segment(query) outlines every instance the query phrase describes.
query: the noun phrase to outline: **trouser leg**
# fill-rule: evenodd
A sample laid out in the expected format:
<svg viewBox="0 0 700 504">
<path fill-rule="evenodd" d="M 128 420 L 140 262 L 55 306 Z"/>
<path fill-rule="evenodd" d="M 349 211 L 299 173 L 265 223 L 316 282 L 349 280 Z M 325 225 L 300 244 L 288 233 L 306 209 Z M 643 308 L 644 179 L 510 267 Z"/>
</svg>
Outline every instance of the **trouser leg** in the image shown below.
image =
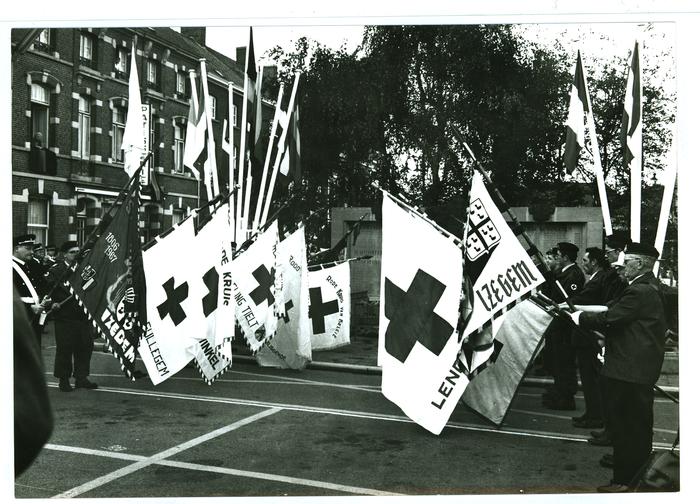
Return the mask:
<svg viewBox="0 0 700 504">
<path fill-rule="evenodd" d="M 60 320 L 56 320 L 54 325 L 55 327 L 55 334 L 56 350 L 54 362 L 54 377 L 61 379 L 66 379 L 70 377 L 73 371 L 72 360 L 75 344 L 75 339 L 73 333 L 74 328 L 71 322 Z"/>
<path fill-rule="evenodd" d="M 93 349 L 93 344 L 92 331 L 89 322 L 81 322 L 76 323 L 77 329 L 76 333 L 77 339 L 75 355 L 75 365 L 74 376 L 78 379 L 83 379 L 90 375 L 90 362 Z"/>
<path fill-rule="evenodd" d="M 618 465 L 618 454 L 615 453 L 616 481 L 624 484 L 628 484 L 646 461 L 652 451 L 653 425 L 653 386 L 628 383 L 624 385 L 625 393 L 624 410 L 621 411 L 624 421 L 624 432 L 621 436 L 619 459 Z"/>
<path fill-rule="evenodd" d="M 585 404 L 585 413 L 588 418 L 597 420 L 602 418 L 602 405 L 600 379 L 600 363 L 597 359 L 595 350 L 591 347 L 580 347 L 576 349 L 577 362 L 580 374 Z"/>
<path fill-rule="evenodd" d="M 575 355 L 575 350 L 571 342 L 571 336 L 570 331 L 565 328 L 557 333 L 555 349 L 556 357 L 556 363 L 554 380 L 557 393 L 563 397 L 571 397 L 576 394 L 577 386 L 576 368 Z"/>
</svg>

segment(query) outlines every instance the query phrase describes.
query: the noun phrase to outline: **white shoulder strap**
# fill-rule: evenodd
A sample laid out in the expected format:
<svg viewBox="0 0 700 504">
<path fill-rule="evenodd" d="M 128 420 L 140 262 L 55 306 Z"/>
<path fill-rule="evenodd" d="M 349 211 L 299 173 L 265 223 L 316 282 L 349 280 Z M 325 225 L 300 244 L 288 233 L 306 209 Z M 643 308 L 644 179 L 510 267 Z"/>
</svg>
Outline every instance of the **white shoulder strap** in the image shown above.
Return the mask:
<svg viewBox="0 0 700 504">
<path fill-rule="evenodd" d="M 27 275 L 23 269 L 14 261 L 12 261 L 12 267 L 18 274 L 22 279 L 30 292 L 31 297 L 21 297 L 22 302 L 27 303 L 38 304 L 40 303 L 39 296 L 35 288 Z"/>
</svg>

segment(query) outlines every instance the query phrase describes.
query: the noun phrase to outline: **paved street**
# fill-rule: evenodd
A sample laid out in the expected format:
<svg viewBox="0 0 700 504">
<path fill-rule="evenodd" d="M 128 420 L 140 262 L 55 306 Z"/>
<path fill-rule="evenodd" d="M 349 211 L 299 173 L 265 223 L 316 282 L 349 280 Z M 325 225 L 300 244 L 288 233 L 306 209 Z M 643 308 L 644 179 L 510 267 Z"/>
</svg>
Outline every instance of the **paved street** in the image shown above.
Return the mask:
<svg viewBox="0 0 700 504">
<path fill-rule="evenodd" d="M 579 393 L 576 412 L 553 412 L 540 406 L 541 387 L 521 387 L 503 425 L 498 429 L 460 404 L 440 437 L 436 437 L 409 420 L 380 393 L 381 377 L 377 374 L 326 369 L 282 370 L 261 368 L 251 361 L 237 360 L 232 369 L 208 387 L 191 367 L 155 388 L 147 377 L 133 382 L 123 378 L 116 360 L 97 346 L 93 356 L 91 377 L 101 388 L 61 393 L 51 372 L 54 351 L 52 334 L 44 335 L 44 356 L 55 419 L 54 435 L 31 468 L 15 482 L 15 497 L 150 497 L 326 495 L 390 495 L 590 492 L 610 478 L 610 470 L 599 467 L 597 460 L 611 449 L 590 446 L 585 441 L 588 431 L 571 427 L 570 416 L 582 413 L 583 400 Z M 666 448 L 674 440 L 678 419 L 678 407 L 669 400 L 657 397 L 655 405 L 655 445 Z M 314 353 L 315 362 L 337 360 L 338 353 Z M 363 341 L 353 343 L 361 351 Z"/>
</svg>

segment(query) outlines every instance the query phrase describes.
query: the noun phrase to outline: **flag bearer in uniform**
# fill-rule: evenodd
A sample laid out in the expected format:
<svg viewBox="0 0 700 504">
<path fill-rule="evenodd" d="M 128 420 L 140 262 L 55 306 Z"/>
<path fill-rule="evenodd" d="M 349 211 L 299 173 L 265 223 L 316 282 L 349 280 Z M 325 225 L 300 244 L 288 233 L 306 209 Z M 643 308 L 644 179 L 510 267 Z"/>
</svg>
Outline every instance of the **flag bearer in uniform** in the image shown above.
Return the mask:
<svg viewBox="0 0 700 504">
<path fill-rule="evenodd" d="M 653 432 L 653 386 L 659 378 L 663 361 L 666 326 L 663 303 L 659 284 L 652 271 L 658 252 L 653 246 L 639 243 L 631 243 L 626 247 L 623 272 L 629 284 L 618 299 L 610 305 L 607 311 L 592 313 L 576 311 L 572 316 L 575 323 L 586 329 L 605 331 L 607 337 L 605 357 L 601 375 L 605 383 L 605 397 L 613 445 L 613 476 L 611 482 L 598 488 L 600 492 L 626 492 L 633 477 L 646 461 L 651 452 Z"/>
<path fill-rule="evenodd" d="M 41 341 L 41 314 L 50 304 L 51 300 L 45 297 L 42 299 L 36 285 L 29 267 L 29 262 L 32 260 L 35 235 L 31 234 L 18 236 L 13 239 L 13 256 L 12 260 L 13 276 L 13 284 L 16 289 L 25 308 L 33 330 L 40 345 Z"/>
<path fill-rule="evenodd" d="M 67 241 L 61 246 L 62 258 L 49 270 L 47 279 L 49 284 L 54 290 L 53 298 L 54 302 L 51 309 L 55 323 L 56 352 L 54 366 L 54 376 L 59 379 L 59 389 L 64 392 L 72 392 L 73 388 L 69 380 L 71 376 L 75 376 L 75 388 L 95 389 L 99 386 L 87 379 L 90 371 L 90 362 L 93 349 L 94 331 L 83 309 L 72 295 L 64 283 L 70 271 L 75 268 L 76 259 L 80 250 L 77 241 Z"/>
<path fill-rule="evenodd" d="M 571 339 L 572 329 L 564 319 L 555 319 L 550 326 L 552 333 L 550 339 L 553 343 L 554 359 L 554 387 L 543 395 L 543 405 L 549 409 L 560 410 L 576 410 L 574 397 L 577 387 L 575 356 L 575 352 Z M 569 297 L 579 291 L 584 286 L 585 276 L 576 263 L 578 252 L 578 247 L 571 243 L 560 241 L 557 245 L 558 253 L 558 261 L 560 268 L 555 277 Z M 551 293 L 557 297 L 552 298 L 559 303 L 565 300 L 564 294 L 557 288 Z"/>
</svg>

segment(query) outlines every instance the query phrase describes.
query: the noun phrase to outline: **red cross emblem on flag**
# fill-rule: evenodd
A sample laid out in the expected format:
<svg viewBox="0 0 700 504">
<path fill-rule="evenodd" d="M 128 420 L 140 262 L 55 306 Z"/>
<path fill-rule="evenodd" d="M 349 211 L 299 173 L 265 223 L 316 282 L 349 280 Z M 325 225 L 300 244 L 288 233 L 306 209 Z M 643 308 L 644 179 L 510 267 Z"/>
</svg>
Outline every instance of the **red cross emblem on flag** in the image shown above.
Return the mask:
<svg viewBox="0 0 700 504">
<path fill-rule="evenodd" d="M 470 261 L 474 261 L 483 255 L 487 253 L 500 242 L 501 237 L 486 210 L 480 199 L 475 199 L 471 204 L 469 210 L 469 220 L 467 238 L 467 256 Z"/>
</svg>

